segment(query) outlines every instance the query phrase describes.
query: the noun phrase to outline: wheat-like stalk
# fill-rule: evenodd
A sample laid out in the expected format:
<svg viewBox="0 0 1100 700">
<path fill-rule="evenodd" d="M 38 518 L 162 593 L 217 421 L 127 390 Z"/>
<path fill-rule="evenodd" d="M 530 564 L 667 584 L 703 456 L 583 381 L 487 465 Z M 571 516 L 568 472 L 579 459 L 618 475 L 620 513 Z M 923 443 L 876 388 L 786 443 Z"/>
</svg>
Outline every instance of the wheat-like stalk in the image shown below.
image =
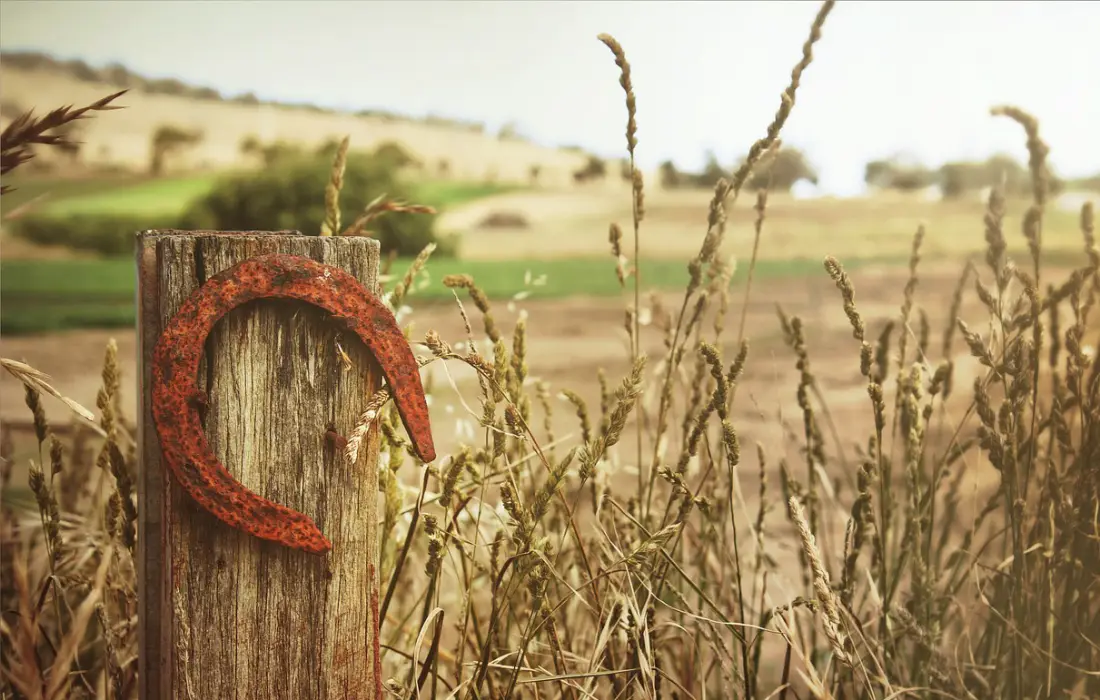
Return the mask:
<svg viewBox="0 0 1100 700">
<path fill-rule="evenodd" d="M 320 232 L 320 236 L 333 236 L 340 230 L 341 220 L 339 205 L 339 197 L 343 184 L 344 173 L 346 168 L 347 155 L 350 144 L 350 136 L 345 136 L 338 145 L 334 158 L 329 181 L 326 186 L 325 193 L 325 215 Z"/>
<path fill-rule="evenodd" d="M 30 389 L 50 395 L 62 402 L 75 414 L 88 421 L 94 421 L 96 416 L 89 410 L 70 398 L 64 396 L 49 383 L 50 376 L 36 369 L 25 363 L 6 358 L 0 358 L 0 365 Z M 105 435 L 101 428 L 96 430 L 101 434 Z"/>
<path fill-rule="evenodd" d="M 110 103 L 128 91 L 122 90 L 107 96 L 82 108 L 74 109 L 71 105 L 58 108 L 39 118 L 35 117 L 33 111 L 25 113 L 11 122 L 0 134 L 0 175 L 7 174 L 16 168 L 34 157 L 33 147 L 39 145 L 54 147 L 71 147 L 75 145 L 66 135 L 49 133 L 81 119 L 90 117 L 94 113 L 124 108 Z M 12 191 L 12 187 L 0 186 L 0 194 Z"/>
</svg>

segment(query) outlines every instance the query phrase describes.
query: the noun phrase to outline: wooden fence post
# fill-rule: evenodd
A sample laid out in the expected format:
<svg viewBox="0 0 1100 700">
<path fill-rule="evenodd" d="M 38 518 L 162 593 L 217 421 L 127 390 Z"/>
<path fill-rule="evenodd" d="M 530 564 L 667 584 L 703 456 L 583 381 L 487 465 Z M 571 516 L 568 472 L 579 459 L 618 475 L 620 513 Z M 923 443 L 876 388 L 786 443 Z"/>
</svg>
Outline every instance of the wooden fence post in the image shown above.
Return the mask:
<svg viewBox="0 0 1100 700">
<path fill-rule="evenodd" d="M 381 373 L 370 352 L 354 334 L 338 328 L 322 310 L 301 302 L 262 299 L 232 312 L 218 323 L 208 338 L 197 381 L 210 398 L 205 413 L 205 434 L 219 460 L 247 489 L 310 516 L 334 545 L 328 554 L 317 556 L 267 542 L 228 527 L 197 506 L 167 472 L 151 411 L 152 352 L 163 327 L 183 302 L 210 276 L 257 255 L 275 253 L 303 256 L 347 271 L 376 294 L 380 245 L 372 239 L 304 236 L 295 232 L 191 232 L 145 231 L 137 239 L 140 388 L 139 444 L 142 454 L 139 494 L 140 698 L 182 700 L 380 698 L 381 684 L 378 650 L 377 434 L 373 429 L 356 466 L 349 465 L 340 450 L 324 438 L 328 426 L 347 436 L 370 395 L 379 388 Z M 347 353 L 353 364 L 345 366 L 338 348 Z"/>
</svg>

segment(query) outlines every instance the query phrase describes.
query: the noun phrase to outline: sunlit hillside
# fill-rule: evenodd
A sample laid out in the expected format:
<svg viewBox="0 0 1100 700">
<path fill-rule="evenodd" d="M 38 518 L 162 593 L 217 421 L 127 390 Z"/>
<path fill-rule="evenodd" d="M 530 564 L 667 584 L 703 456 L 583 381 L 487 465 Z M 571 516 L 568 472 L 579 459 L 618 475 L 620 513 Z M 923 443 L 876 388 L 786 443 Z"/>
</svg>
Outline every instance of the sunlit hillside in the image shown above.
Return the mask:
<svg viewBox="0 0 1100 700">
<path fill-rule="evenodd" d="M 90 119 L 80 123 L 81 162 L 88 166 L 145 170 L 150 162 L 152 136 L 159 126 L 202 131 L 202 138 L 195 146 L 176 153 L 168 165 L 171 170 L 224 169 L 250 164 L 240 145 L 250 137 L 263 144 L 285 141 L 311 148 L 349 134 L 355 148 L 368 149 L 386 142 L 398 143 L 420 161 L 427 175 L 467 181 L 530 182 L 535 168 L 540 186 L 567 186 L 573 183 L 573 173 L 586 163 L 584 153 L 530 143 L 518 138 L 479 131 L 477 125 L 435 123 L 431 120 L 414 120 L 378 114 L 365 116 L 323 111 L 307 107 L 292 107 L 154 93 L 139 85 L 117 102 L 129 108 L 112 113 L 109 119 Z M 40 112 L 65 104 L 86 105 L 121 88 L 116 84 L 82 79 L 60 64 L 25 67 L 10 60 L 0 60 L 0 98 L 3 104 L 3 124 L 19 113 L 33 108 Z"/>
</svg>

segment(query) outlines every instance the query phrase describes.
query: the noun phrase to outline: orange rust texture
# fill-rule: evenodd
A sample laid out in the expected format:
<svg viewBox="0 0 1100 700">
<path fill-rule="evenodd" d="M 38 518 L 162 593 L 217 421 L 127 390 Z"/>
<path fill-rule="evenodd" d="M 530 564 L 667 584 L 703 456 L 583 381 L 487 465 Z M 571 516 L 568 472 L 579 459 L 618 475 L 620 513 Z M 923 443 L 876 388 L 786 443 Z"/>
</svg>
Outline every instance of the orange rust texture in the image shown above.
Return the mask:
<svg viewBox="0 0 1100 700">
<path fill-rule="evenodd" d="M 377 360 L 391 390 L 400 415 L 420 458 L 428 463 L 436 458 L 429 417 L 417 362 L 392 313 L 355 278 L 343 270 L 299 256 L 271 254 L 254 257 L 213 276 L 183 304 L 162 333 L 154 351 L 152 407 L 164 460 L 180 485 L 201 506 L 224 523 L 255 536 L 314 554 L 330 552 L 332 544 L 308 516 L 266 499 L 247 489 L 228 472 L 211 450 L 203 430 L 201 413 L 206 400 L 196 381 L 206 339 L 217 320 L 243 304 L 265 297 L 301 300 L 328 311 L 343 327 L 359 336 Z"/>
</svg>

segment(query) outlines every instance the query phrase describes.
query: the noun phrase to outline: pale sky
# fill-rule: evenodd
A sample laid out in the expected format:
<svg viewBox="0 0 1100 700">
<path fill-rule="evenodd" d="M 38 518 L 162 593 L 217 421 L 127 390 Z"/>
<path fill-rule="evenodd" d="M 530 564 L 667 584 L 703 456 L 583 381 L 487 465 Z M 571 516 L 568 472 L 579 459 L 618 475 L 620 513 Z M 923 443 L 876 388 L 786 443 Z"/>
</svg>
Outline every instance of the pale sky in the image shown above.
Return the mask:
<svg viewBox="0 0 1100 700">
<path fill-rule="evenodd" d="M 813 2 L 500 1 L 496 2 L 224 0 L 175 1 L 5 0 L 0 4 L 0 48 L 35 49 L 99 66 L 115 60 L 150 77 L 172 77 L 232 94 L 253 91 L 262 98 L 309 102 L 339 108 L 380 108 L 413 115 L 432 113 L 487 122 L 491 128 L 514 121 L 522 133 L 547 145 L 578 144 L 608 157 L 625 154 L 625 108 L 612 55 L 595 37 L 606 31 L 620 40 L 632 64 L 639 111 L 638 158 L 645 169 L 671 157 L 680 167 L 698 168 L 708 147 L 729 164 L 765 132 L 819 5 Z M 901 151 L 929 164 L 1006 152 L 1025 161 L 1024 134 L 1013 122 L 987 114 L 993 104 L 1013 103 L 1037 115 L 1057 173 L 1080 177 L 1100 170 L 1100 2 L 865 2 L 841 0 L 830 15 L 783 136 L 786 143 L 803 149 L 821 173 L 823 190 L 841 195 L 861 191 L 864 163 Z"/>
</svg>

